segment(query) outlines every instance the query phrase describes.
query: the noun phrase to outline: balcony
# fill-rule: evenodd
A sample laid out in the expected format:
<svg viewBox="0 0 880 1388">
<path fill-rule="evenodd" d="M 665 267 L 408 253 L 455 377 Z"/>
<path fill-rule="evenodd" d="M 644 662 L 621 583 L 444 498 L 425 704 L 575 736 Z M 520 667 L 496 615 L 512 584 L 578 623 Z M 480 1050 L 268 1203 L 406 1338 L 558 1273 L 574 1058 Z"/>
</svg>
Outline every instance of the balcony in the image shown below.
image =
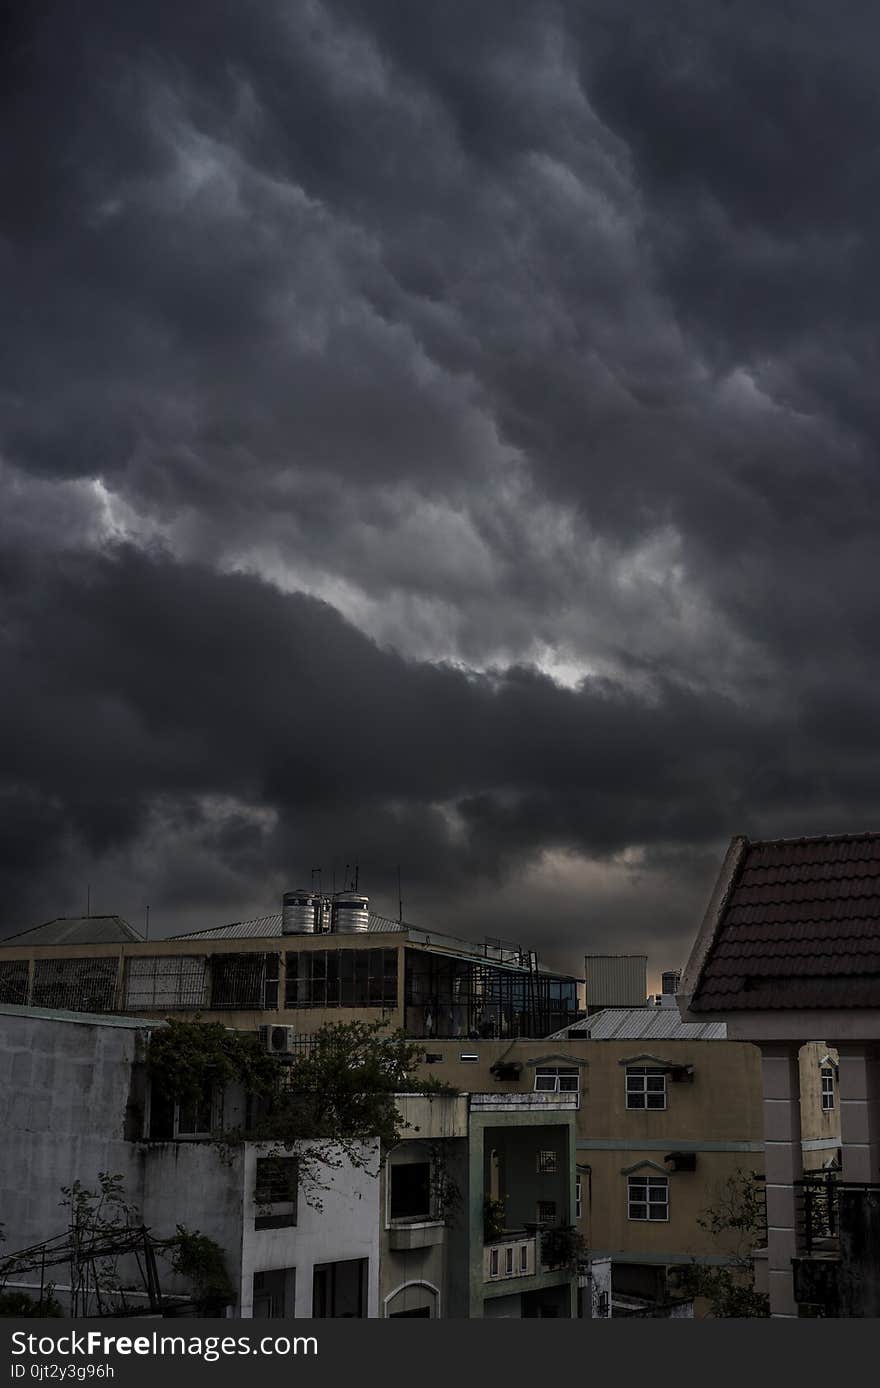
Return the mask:
<svg viewBox="0 0 880 1388">
<path fill-rule="evenodd" d="M 795 1184 L 798 1202 L 798 1241 L 801 1252 L 793 1261 L 794 1294 L 803 1314 L 844 1318 L 880 1316 L 880 1183 L 851 1183 L 829 1175 L 805 1178 Z"/>
<path fill-rule="evenodd" d="M 484 1283 L 533 1276 L 538 1270 L 536 1235 L 523 1231 L 508 1231 L 503 1236 L 484 1245 Z"/>
<path fill-rule="evenodd" d="M 501 1093 L 485 1092 L 470 1094 L 470 1106 L 472 1111 L 481 1112 L 505 1112 L 522 1113 L 526 1112 L 549 1113 L 561 1111 L 576 1111 L 579 1106 L 579 1094 L 575 1092 L 556 1093 L 552 1092 L 521 1092 Z"/>
</svg>

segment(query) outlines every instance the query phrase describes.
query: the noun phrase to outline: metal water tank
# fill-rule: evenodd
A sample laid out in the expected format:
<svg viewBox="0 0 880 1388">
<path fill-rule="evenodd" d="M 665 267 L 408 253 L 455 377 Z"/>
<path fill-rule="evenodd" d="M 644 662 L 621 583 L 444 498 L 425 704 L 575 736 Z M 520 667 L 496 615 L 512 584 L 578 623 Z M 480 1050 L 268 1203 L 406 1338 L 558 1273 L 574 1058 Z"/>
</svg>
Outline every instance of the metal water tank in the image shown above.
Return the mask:
<svg viewBox="0 0 880 1388">
<path fill-rule="evenodd" d="M 334 933 L 347 934 L 366 933 L 369 928 L 368 898 L 356 892 L 344 892 L 336 895 L 333 901 L 333 909 L 332 928 Z"/>
<path fill-rule="evenodd" d="M 285 893 L 282 899 L 282 935 L 293 935 L 314 934 L 316 930 L 316 921 L 319 915 L 320 899 L 311 892 L 303 889 Z"/>
</svg>

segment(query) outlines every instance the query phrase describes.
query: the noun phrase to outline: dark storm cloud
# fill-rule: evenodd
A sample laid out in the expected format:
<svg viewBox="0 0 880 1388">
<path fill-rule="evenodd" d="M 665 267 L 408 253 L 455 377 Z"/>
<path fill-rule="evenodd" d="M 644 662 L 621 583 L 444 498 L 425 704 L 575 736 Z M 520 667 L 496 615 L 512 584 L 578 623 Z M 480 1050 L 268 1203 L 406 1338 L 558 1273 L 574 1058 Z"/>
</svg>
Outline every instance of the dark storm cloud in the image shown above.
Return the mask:
<svg viewBox="0 0 880 1388">
<path fill-rule="evenodd" d="M 822 796 L 827 763 L 843 749 L 817 742 L 810 767 L 802 713 L 794 712 L 785 735 L 727 701 L 668 686 L 650 703 L 607 681 L 586 681 L 579 691 L 565 690 L 531 669 L 477 676 L 380 651 L 325 604 L 297 595 L 282 595 L 255 577 L 226 576 L 127 547 L 107 555 L 23 560 L 4 575 L 4 664 L 9 710 L 3 733 L 4 819 L 26 827 L 31 847 L 22 855 L 19 833 L 4 839 L 4 897 L 11 902 L 33 895 L 34 837 L 47 863 L 73 844 L 97 858 L 138 836 L 156 814 L 172 835 L 195 834 L 228 869 L 274 881 L 299 862 L 330 864 L 343 841 L 388 891 L 396 856 L 406 863 L 410 888 L 426 893 L 441 879 L 456 893 L 481 877 L 498 880 L 552 848 L 605 861 L 640 843 L 662 864 L 666 846 L 722 837 L 731 819 L 766 825 L 776 814 L 797 815 L 805 799 L 835 814 Z M 190 872 L 190 891 L 213 896 L 208 867 Z M 211 804 L 225 797 L 241 807 L 212 820 Z M 180 884 L 172 877 L 161 898 L 166 907 L 179 901 Z M 256 825 L 247 813 L 254 806 L 273 813 L 272 824 Z M 860 782 L 861 803 L 871 803 L 872 776 Z"/>
<path fill-rule="evenodd" d="M 577 944 L 584 892 L 635 939 L 686 936 L 674 914 L 698 909 L 717 848 L 731 831 L 789 832 L 863 826 L 874 810 L 871 694 L 878 672 L 873 574 L 877 531 L 877 21 L 869 6 L 799 6 L 796 19 L 759 4 L 362 3 L 236 5 L 30 5 L 17 16 L 3 54 L 0 258 L 7 329 L 0 352 L 0 450 L 6 659 L 3 814 L 8 925 L 87 872 L 182 916 L 259 908 L 291 872 L 358 855 L 388 891 L 399 858 L 418 898 L 442 913 L 492 883 L 478 911 L 531 928 L 549 872 L 571 884 L 555 904 L 557 938 Z"/>
</svg>

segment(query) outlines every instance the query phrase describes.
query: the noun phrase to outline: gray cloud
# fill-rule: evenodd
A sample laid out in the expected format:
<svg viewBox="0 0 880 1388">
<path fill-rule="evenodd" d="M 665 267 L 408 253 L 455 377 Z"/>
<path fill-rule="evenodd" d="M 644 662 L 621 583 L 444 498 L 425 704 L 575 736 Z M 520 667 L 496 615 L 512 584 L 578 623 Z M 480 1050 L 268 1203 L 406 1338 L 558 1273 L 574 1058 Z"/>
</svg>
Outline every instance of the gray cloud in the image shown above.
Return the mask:
<svg viewBox="0 0 880 1388">
<path fill-rule="evenodd" d="M 730 832 L 861 828 L 873 813 L 872 692 L 877 664 L 872 575 L 877 527 L 874 297 L 876 20 L 861 6 L 845 22 L 812 5 L 789 22 L 762 6 L 509 4 L 328 4 L 212 5 L 210 16 L 165 3 L 74 11 L 48 2 L 19 15 L 0 73 L 5 135 L 0 251 L 8 332 L 0 352 L 0 433 L 6 681 L 4 898 L 9 929 L 94 876 L 118 899 L 162 907 L 171 925 L 253 910 L 315 862 L 359 856 L 390 895 L 398 859 L 426 912 L 475 933 L 504 918 L 554 948 L 577 951 L 586 918 L 595 937 L 682 942 L 711 882 L 713 857 Z"/>
</svg>

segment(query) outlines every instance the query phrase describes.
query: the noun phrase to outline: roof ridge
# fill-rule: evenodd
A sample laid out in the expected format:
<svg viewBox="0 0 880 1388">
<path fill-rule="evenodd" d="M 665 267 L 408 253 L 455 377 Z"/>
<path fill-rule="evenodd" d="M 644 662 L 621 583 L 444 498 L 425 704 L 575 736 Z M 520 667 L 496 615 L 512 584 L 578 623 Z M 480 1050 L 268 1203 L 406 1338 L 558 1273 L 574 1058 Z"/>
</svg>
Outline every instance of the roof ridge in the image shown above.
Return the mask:
<svg viewBox="0 0 880 1388">
<path fill-rule="evenodd" d="M 880 840 L 880 831 L 865 830 L 857 832 L 844 832 L 836 834 L 812 835 L 806 835 L 787 837 L 753 839 L 743 836 L 748 848 L 765 847 L 781 845 L 809 844 L 831 842 L 852 842 L 872 840 Z"/>
</svg>

